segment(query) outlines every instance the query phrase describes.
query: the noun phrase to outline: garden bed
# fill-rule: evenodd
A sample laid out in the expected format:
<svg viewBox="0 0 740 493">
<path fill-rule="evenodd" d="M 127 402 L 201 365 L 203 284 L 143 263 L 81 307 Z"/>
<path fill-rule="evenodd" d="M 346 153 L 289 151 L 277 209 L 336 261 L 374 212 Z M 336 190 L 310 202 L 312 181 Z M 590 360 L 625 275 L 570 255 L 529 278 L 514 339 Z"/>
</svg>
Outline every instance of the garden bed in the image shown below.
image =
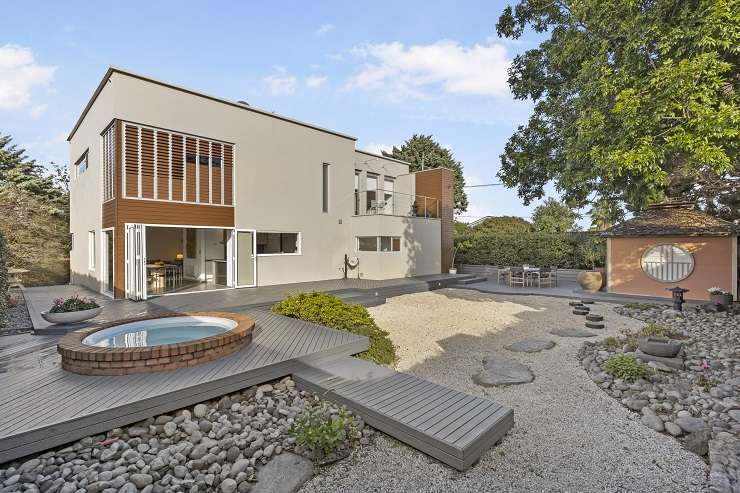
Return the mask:
<svg viewBox="0 0 740 493">
<path fill-rule="evenodd" d="M 706 459 L 710 466 L 709 484 L 713 491 L 740 491 L 740 366 L 740 313 L 731 310 L 726 312 L 706 312 L 703 307 L 691 307 L 678 316 L 666 306 L 643 304 L 631 304 L 615 308 L 616 313 L 647 322 L 642 331 L 629 331 L 596 343 L 586 343 L 581 353 L 581 361 L 592 380 L 608 394 L 641 416 L 641 422 L 655 431 L 673 436 L 688 449 Z M 638 337 L 644 335 L 664 335 L 682 342 L 684 362 L 676 368 L 653 362 L 644 363 L 634 356 Z"/>
<path fill-rule="evenodd" d="M 33 329 L 31 318 L 27 309 L 25 297 L 24 297 L 22 289 L 10 289 L 10 294 L 11 302 L 7 309 L 5 322 L 0 325 L 0 335 L 10 335 L 31 332 Z"/>
</svg>

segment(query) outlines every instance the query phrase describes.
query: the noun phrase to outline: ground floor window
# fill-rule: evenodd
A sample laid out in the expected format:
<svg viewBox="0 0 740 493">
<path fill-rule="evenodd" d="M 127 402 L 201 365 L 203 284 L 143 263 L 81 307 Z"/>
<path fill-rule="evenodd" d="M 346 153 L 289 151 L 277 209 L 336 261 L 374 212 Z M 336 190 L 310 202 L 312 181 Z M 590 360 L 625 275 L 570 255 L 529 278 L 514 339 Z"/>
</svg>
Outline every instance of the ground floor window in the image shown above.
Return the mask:
<svg viewBox="0 0 740 493">
<path fill-rule="evenodd" d="M 376 252 L 396 252 L 400 251 L 400 237 L 390 236 L 365 236 L 361 237 L 357 237 L 357 251 Z"/>
<path fill-rule="evenodd" d="M 89 270 L 94 270 L 95 268 L 96 239 L 95 231 L 88 231 L 88 266 Z"/>
<path fill-rule="evenodd" d="M 300 254 L 300 233 L 294 232 L 257 232 L 256 242 L 258 255 L 286 255 L 291 254 L 293 255 Z"/>
</svg>

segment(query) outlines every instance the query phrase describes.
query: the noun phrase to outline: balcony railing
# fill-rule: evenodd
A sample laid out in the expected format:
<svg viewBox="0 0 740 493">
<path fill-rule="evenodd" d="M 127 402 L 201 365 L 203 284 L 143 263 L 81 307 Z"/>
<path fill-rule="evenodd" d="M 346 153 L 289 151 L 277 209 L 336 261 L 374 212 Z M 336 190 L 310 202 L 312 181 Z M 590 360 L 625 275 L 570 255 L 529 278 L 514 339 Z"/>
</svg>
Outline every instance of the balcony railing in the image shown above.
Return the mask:
<svg viewBox="0 0 740 493">
<path fill-rule="evenodd" d="M 385 215 L 411 217 L 439 218 L 439 203 L 436 198 L 389 191 L 380 189 L 355 192 L 354 197 L 354 214 L 362 216 L 371 215 Z"/>
</svg>

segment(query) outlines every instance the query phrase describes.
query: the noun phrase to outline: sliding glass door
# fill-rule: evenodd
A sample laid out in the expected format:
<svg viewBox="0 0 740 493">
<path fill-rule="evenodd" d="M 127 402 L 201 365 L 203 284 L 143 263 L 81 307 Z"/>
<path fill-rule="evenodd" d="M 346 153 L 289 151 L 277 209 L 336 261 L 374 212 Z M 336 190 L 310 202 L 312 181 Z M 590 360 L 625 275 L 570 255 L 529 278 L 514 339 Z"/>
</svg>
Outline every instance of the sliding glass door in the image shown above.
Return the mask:
<svg viewBox="0 0 740 493">
<path fill-rule="evenodd" d="M 253 230 L 236 230 L 235 253 L 236 263 L 235 267 L 236 279 L 235 287 L 252 287 L 256 285 L 256 232 Z"/>
</svg>

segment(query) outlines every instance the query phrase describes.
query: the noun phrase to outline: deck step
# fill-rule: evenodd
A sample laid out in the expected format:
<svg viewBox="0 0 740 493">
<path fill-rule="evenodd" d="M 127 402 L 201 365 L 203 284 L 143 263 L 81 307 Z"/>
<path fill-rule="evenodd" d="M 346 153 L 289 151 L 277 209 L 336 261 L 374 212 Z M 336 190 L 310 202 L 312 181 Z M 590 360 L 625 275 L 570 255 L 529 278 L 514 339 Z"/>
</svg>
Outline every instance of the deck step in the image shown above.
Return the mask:
<svg viewBox="0 0 740 493">
<path fill-rule="evenodd" d="M 470 278 L 461 280 L 456 283 L 457 284 L 462 285 L 466 285 L 478 283 L 487 281 L 486 277 L 478 276 Z"/>
<path fill-rule="evenodd" d="M 362 417 L 371 426 L 459 470 L 465 470 L 478 460 L 485 451 L 499 441 L 513 426 L 513 411 L 491 400 L 470 395 L 352 357 L 343 357 L 329 362 L 308 364 L 292 374 L 298 388 L 315 392 L 336 403 L 345 406 Z"/>
</svg>

